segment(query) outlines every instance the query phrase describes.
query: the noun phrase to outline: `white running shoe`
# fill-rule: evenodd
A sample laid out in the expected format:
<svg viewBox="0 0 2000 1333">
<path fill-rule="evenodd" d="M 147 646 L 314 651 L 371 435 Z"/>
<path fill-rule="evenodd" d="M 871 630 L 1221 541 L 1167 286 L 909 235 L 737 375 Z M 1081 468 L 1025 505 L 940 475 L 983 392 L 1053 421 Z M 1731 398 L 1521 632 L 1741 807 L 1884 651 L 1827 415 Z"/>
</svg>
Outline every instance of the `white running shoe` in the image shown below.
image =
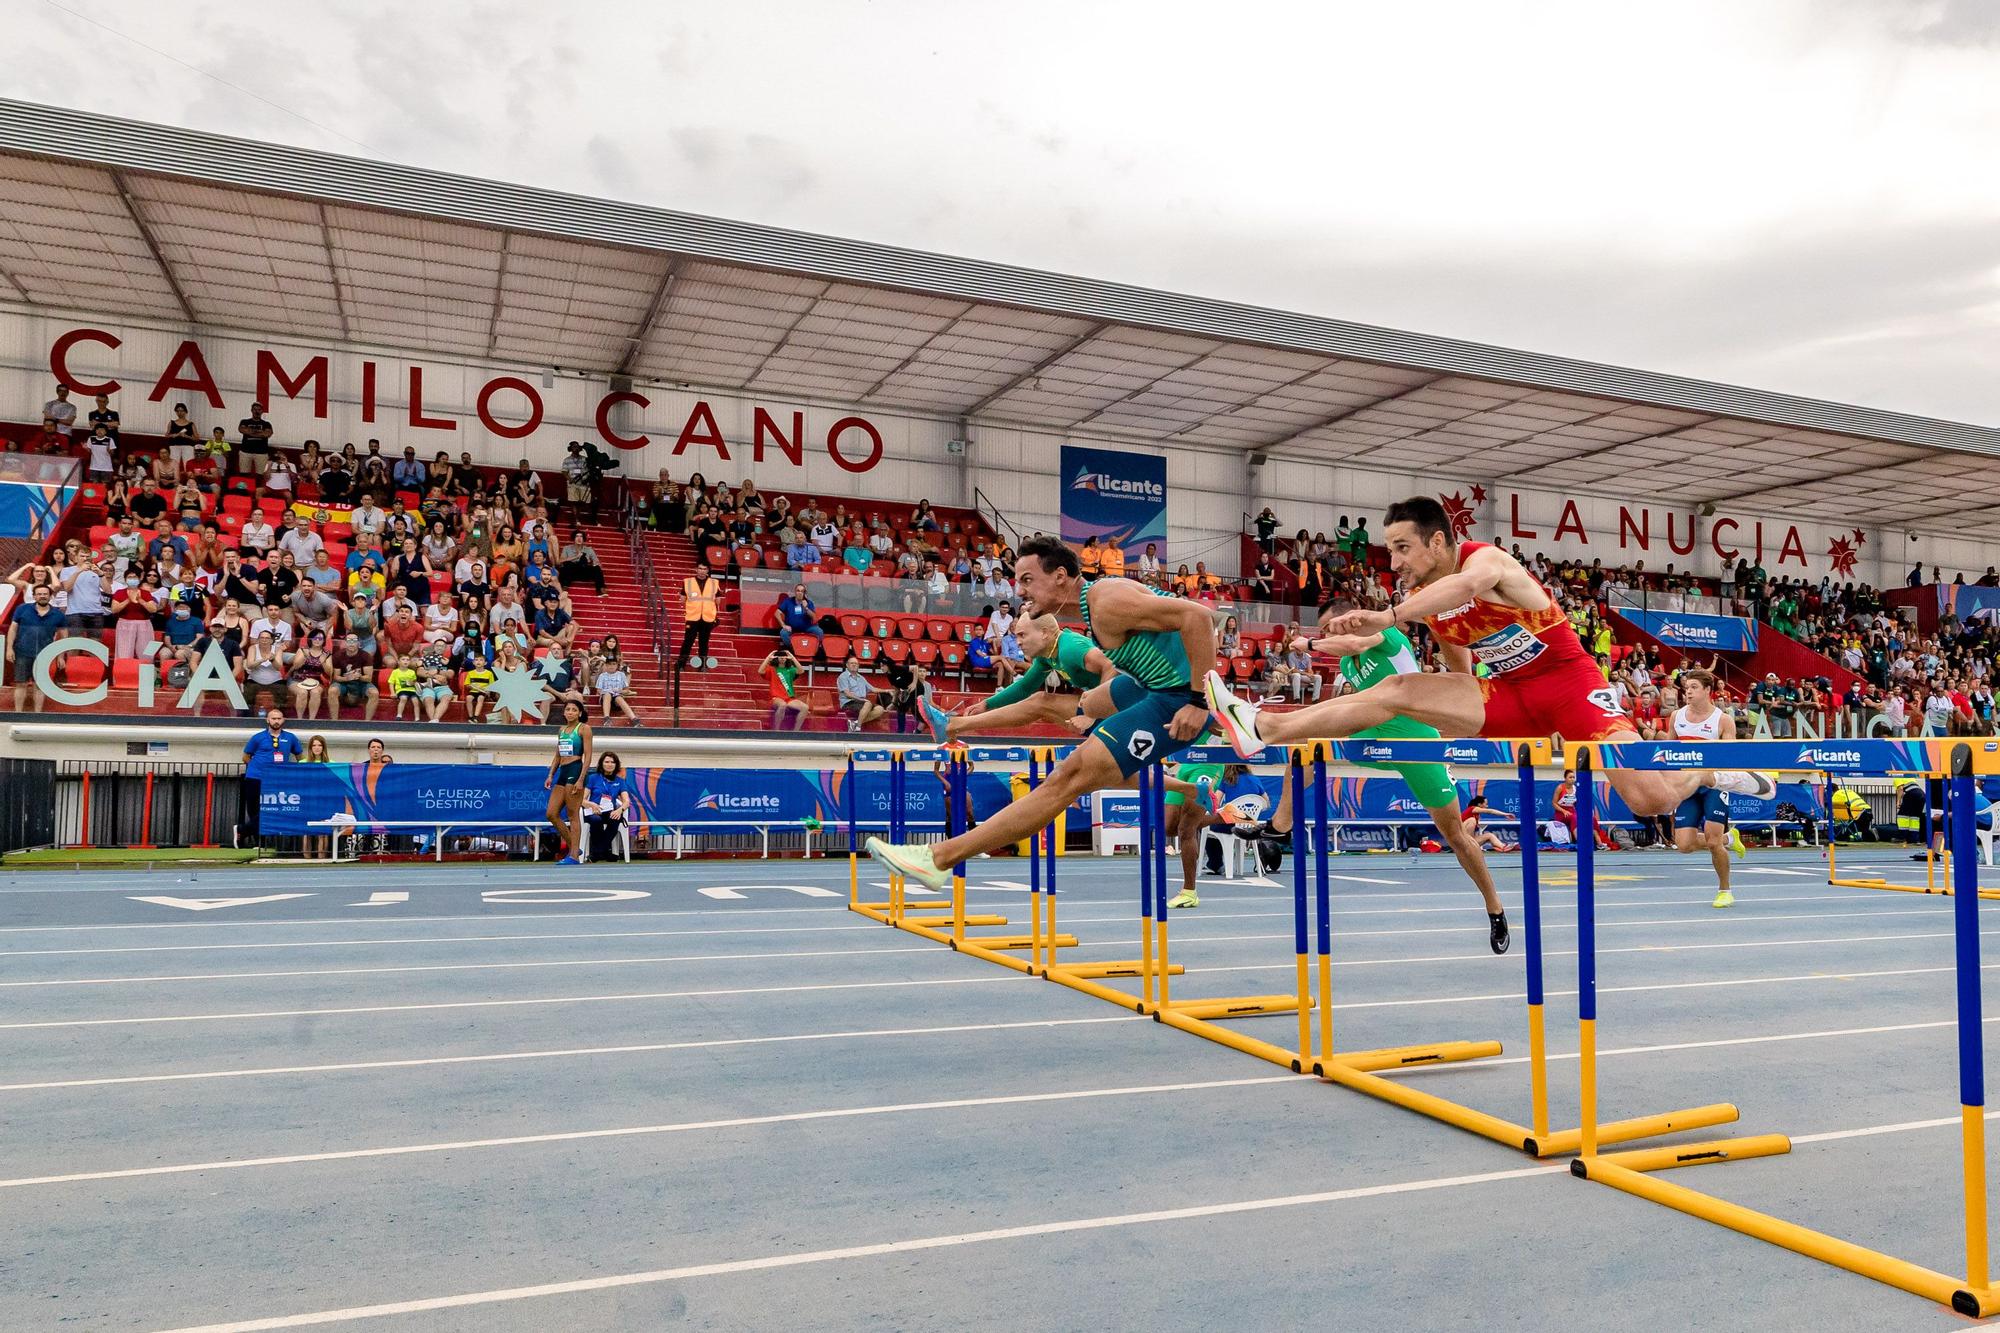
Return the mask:
<svg viewBox="0 0 2000 1333">
<path fill-rule="evenodd" d="M 1264 743 L 1257 735 L 1258 706 L 1233 694 L 1227 687 L 1219 673 L 1211 670 L 1205 678 L 1205 691 L 1210 710 L 1221 722 L 1232 746 L 1240 757 L 1247 759 L 1255 758 L 1264 748 Z"/>
<path fill-rule="evenodd" d="M 1717 770 L 1714 787 L 1725 792 L 1763 798 L 1774 797 L 1777 791 L 1777 781 L 1771 775 L 1759 772 L 1736 770 Z"/>
</svg>

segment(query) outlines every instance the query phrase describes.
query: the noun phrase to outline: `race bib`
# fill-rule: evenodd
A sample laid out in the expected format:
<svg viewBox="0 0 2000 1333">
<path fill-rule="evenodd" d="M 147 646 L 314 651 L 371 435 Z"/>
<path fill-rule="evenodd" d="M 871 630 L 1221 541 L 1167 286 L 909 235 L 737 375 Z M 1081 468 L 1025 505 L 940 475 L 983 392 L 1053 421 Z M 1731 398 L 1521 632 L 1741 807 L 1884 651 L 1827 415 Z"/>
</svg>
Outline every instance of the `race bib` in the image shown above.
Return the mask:
<svg viewBox="0 0 2000 1333">
<path fill-rule="evenodd" d="M 1468 647 L 1478 661 L 1486 665 L 1492 673 L 1501 674 L 1519 669 L 1531 662 L 1547 649 L 1547 645 L 1524 626 L 1512 624 L 1472 642 Z"/>
</svg>

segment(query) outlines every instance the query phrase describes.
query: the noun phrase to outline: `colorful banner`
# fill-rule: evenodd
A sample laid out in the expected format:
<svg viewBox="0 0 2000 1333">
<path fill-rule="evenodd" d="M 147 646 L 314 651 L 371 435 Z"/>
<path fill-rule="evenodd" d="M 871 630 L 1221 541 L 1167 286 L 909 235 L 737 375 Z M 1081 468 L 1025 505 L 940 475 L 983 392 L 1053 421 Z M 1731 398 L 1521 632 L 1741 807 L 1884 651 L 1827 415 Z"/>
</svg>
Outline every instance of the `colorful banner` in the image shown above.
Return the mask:
<svg viewBox="0 0 2000 1333">
<path fill-rule="evenodd" d="M 350 504 L 327 504 L 315 502 L 295 501 L 290 506 L 295 516 L 315 524 L 323 524 L 329 522 L 350 524 L 355 506 Z"/>
<path fill-rule="evenodd" d="M 1102 544 L 1121 546 L 1133 560 L 1143 555 L 1146 544 L 1155 544 L 1159 557 L 1166 558 L 1166 465 L 1164 455 L 1132 453 L 1064 444 L 1061 453 L 1061 535 L 1064 542 L 1080 547 L 1094 535 Z"/>
<path fill-rule="evenodd" d="M 1758 644 L 1758 622 L 1735 617 L 1700 614 L 1638 610 L 1619 607 L 1614 609 L 1618 615 L 1664 644 L 1685 649 L 1738 652 L 1756 652 Z"/>
<path fill-rule="evenodd" d="M 383 821 L 455 821 L 529 826 L 542 823 L 548 799 L 546 767 L 522 765 L 300 765 L 276 768 L 262 784 L 262 831 L 274 835 L 323 833 L 326 825 L 313 823 L 346 814 L 364 831 Z M 697 770 L 633 768 L 627 771 L 627 784 L 638 809 L 647 819 L 720 833 L 750 833 L 762 826 L 798 825 L 811 818 L 844 833 L 845 771 L 725 769 Z M 914 767 L 908 773 L 904 806 L 913 828 L 942 829 L 946 815 L 942 782 L 929 769 Z M 891 804 L 888 772 L 864 769 L 858 772 L 856 820 L 865 832 L 885 829 Z M 1011 800 L 1004 774 L 972 773 L 970 788 L 975 820 L 988 819 Z"/>
<path fill-rule="evenodd" d="M 1936 587 L 1940 613 L 1954 614 L 1964 621 L 1991 620 L 2000 612 L 2000 588 L 1940 583 Z"/>
</svg>

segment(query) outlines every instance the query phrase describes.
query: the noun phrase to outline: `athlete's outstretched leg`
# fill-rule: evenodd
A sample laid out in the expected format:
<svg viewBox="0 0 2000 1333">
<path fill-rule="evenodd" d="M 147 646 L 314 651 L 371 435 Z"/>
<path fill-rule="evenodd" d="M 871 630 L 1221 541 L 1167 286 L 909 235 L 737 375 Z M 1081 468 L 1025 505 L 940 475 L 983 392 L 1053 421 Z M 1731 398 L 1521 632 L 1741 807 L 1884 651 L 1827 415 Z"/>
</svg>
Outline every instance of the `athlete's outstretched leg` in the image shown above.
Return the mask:
<svg viewBox="0 0 2000 1333">
<path fill-rule="evenodd" d="M 985 711 L 947 716 L 945 740 L 955 740 L 967 734 L 1004 730 L 1041 723 L 1061 724 L 1074 715 L 1078 705 L 1078 696 L 1071 694 L 1043 692 L 1032 697 Z"/>
<path fill-rule="evenodd" d="M 948 867 L 984 852 L 990 852 L 1019 841 L 1047 826 L 1076 799 L 1094 791 L 1120 784 L 1120 765 L 1103 742 L 1094 737 L 1085 739 L 1038 787 L 1005 806 L 994 817 L 958 836 L 928 846 L 914 845 L 895 846 L 875 837 L 868 840 L 869 851 L 887 866 L 937 889 L 948 879 Z"/>
<path fill-rule="evenodd" d="M 1239 755 L 1253 757 L 1265 746 L 1316 738 L 1339 738 L 1401 717 L 1426 724 L 1448 737 L 1478 736 L 1486 718 L 1484 696 L 1475 677 L 1455 674 L 1396 675 L 1360 692 L 1284 713 L 1269 712 L 1233 694 L 1216 673 L 1210 673 L 1206 684 L 1211 709 L 1222 720 Z"/>
</svg>

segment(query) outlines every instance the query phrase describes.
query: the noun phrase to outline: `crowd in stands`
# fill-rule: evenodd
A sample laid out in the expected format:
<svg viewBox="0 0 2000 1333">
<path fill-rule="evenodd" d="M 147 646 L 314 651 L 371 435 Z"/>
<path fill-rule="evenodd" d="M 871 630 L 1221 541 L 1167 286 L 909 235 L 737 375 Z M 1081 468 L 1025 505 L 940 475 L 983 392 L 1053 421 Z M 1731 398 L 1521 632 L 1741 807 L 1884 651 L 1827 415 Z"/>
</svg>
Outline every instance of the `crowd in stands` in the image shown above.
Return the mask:
<svg viewBox="0 0 2000 1333">
<path fill-rule="evenodd" d="M 168 686 L 181 686 L 211 647 L 219 648 L 253 710 L 265 701 L 309 720 L 354 709 L 370 720 L 391 701 L 394 716 L 438 720 L 457 705 L 471 721 L 489 716 L 494 673 L 535 667 L 555 694 L 631 720 L 629 666 L 616 635 L 588 638 L 578 625 L 570 588 L 605 586 L 599 556 L 579 526 L 560 533 L 556 516 L 595 510 L 604 459 L 580 443 L 569 446 L 562 502 L 545 494 L 543 477 L 524 459 L 511 471 L 480 468 L 467 453 L 422 461 L 410 447 L 392 459 L 375 439 L 333 451 L 307 439 L 295 449 L 278 445 L 260 404 L 239 423 L 234 444 L 219 425 L 205 435 L 178 403 L 156 449 L 121 448 L 119 414 L 101 394 L 88 418 L 87 476 L 99 489 L 104 522 L 9 576 L 21 597 L 6 634 L 14 709 L 43 707 L 30 673 L 37 653 L 59 639 L 86 635 L 109 642 L 114 686 L 129 686 L 152 645 Z M 39 450 L 71 454 L 75 411 L 64 386 L 45 407 Z M 68 680 L 92 683 L 100 665 L 71 653 L 64 660 Z"/>
</svg>

